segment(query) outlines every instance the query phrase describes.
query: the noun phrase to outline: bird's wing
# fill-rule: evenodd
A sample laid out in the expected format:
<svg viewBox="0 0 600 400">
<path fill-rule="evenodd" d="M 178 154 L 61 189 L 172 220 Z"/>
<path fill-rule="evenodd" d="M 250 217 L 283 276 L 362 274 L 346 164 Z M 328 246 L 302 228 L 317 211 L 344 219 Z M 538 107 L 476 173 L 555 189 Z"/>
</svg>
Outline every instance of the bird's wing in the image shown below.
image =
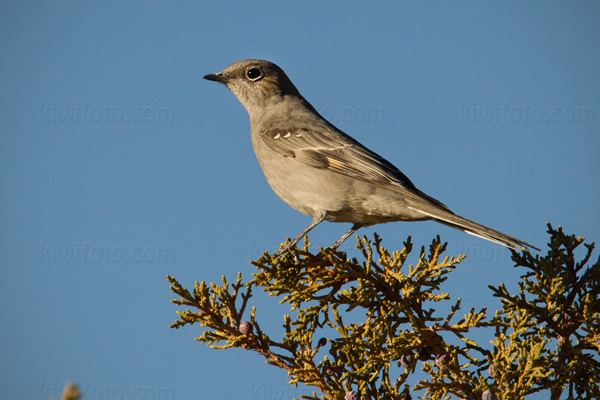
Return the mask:
<svg viewBox="0 0 600 400">
<path fill-rule="evenodd" d="M 260 137 L 269 148 L 284 156 L 293 158 L 299 162 L 318 168 L 324 169 L 372 184 L 381 186 L 401 191 L 410 203 L 406 207 L 431 218 L 439 222 L 468 233 L 506 246 L 513 249 L 527 250 L 527 247 L 537 249 L 536 247 L 510 236 L 454 214 L 450 209 L 440 202 L 417 189 L 411 181 L 394 166 L 382 157 L 364 147 L 360 143 L 338 130 L 328 130 L 326 135 L 318 130 L 311 130 L 290 128 L 265 130 L 261 133 Z"/>
<path fill-rule="evenodd" d="M 261 140 L 271 149 L 284 156 L 293 158 L 297 161 L 317 168 L 326 169 L 346 176 L 373 184 L 401 186 L 413 190 L 417 190 L 413 183 L 397 168 L 382 157 L 371 151 L 355 140 L 339 131 L 328 130 L 327 134 L 317 130 L 291 127 L 287 129 L 271 129 L 262 131 L 260 135 Z"/>
</svg>

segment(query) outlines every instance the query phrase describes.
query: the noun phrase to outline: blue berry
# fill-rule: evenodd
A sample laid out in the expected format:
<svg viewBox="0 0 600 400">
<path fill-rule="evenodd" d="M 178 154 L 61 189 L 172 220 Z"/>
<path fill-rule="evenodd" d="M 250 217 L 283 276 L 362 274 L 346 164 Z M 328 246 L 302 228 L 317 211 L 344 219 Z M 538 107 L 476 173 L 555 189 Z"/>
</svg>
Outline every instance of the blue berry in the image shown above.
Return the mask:
<svg viewBox="0 0 600 400">
<path fill-rule="evenodd" d="M 242 321 L 239 326 L 239 332 L 243 334 L 244 335 L 251 334 L 253 331 L 253 326 L 251 322 L 247 321 Z"/>
<path fill-rule="evenodd" d="M 410 353 L 404 353 L 401 357 L 400 359 L 400 363 L 403 367 L 408 369 L 411 368 L 416 364 L 416 360 L 412 352 L 408 352 Z"/>
</svg>

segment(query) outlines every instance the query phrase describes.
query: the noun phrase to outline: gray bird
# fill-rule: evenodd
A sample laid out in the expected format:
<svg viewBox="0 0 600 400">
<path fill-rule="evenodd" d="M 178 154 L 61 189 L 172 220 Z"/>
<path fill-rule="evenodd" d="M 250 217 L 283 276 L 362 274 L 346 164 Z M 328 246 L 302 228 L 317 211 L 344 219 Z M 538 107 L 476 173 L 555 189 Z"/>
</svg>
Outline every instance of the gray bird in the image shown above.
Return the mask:
<svg viewBox="0 0 600 400">
<path fill-rule="evenodd" d="M 325 220 L 352 223 L 352 228 L 330 247 L 336 248 L 360 228 L 376 224 L 397 221 L 416 221 L 433 220 L 465 232 L 513 249 L 526 250 L 535 246 L 457 215 L 442 203 L 420 191 L 399 169 L 340 130 L 324 119 L 300 93 L 280 67 L 266 60 L 250 59 L 236 62 L 220 73 L 205 75 L 205 79 L 225 84 L 245 107 L 250 117 L 252 142 L 256 156 L 268 182 L 277 195 L 291 207 L 313 218 L 312 222 L 286 246 L 280 249 L 277 254 L 295 248 L 296 243 L 312 229 Z"/>
</svg>

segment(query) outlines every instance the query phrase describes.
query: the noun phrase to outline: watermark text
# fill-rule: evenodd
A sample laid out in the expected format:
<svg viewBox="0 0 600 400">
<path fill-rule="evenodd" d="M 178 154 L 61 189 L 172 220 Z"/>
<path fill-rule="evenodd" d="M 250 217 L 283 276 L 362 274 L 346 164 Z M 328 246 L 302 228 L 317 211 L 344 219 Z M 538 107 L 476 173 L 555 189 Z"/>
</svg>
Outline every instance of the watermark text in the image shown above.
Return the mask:
<svg viewBox="0 0 600 400">
<path fill-rule="evenodd" d="M 462 123 L 590 123 L 594 121 L 595 116 L 594 109 L 590 107 L 570 105 L 568 106 L 557 106 L 547 109 L 527 104 L 523 105 L 513 105 L 507 102 L 491 104 L 465 103 L 461 102 L 459 106 L 459 121 Z"/>
<path fill-rule="evenodd" d="M 173 123 L 175 120 L 174 110 L 170 107 L 158 106 L 137 106 L 126 108 L 106 104 L 102 105 L 94 105 L 87 102 L 75 102 L 72 104 L 65 104 L 61 105 L 54 102 L 48 103 L 41 102 L 39 109 L 40 122 L 45 123 L 164 123 Z"/>
<path fill-rule="evenodd" d="M 380 107 L 371 106 L 365 107 L 364 106 L 344 107 L 340 109 L 335 109 L 328 107 L 324 107 L 316 106 L 317 111 L 327 120 L 333 123 L 337 123 L 342 122 L 347 123 L 351 122 L 364 123 L 380 123 L 384 121 L 384 110 Z"/>
<path fill-rule="evenodd" d="M 174 400 L 174 389 L 169 387 L 159 386 L 132 387 L 124 388 L 107 384 L 103 385 L 96 385 L 85 382 L 83 383 L 77 383 L 83 399 L 88 400 Z M 40 385 L 40 398 L 45 400 L 53 398 L 62 398 L 62 386 L 52 383 L 46 383 L 42 382 Z"/>
<path fill-rule="evenodd" d="M 125 248 L 108 244 L 100 245 L 93 245 L 88 242 L 69 244 L 58 244 L 54 242 L 46 243 L 41 241 L 40 246 L 40 261 L 43 263 L 150 263 L 173 263 L 175 255 L 173 247 L 151 246 L 144 246 Z"/>
</svg>

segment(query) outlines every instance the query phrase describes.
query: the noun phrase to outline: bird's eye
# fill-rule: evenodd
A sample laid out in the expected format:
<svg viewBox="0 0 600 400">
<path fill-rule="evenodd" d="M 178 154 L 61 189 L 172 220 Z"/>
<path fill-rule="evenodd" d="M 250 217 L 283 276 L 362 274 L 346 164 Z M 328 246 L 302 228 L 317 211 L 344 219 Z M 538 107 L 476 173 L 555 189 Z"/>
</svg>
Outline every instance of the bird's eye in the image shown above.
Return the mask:
<svg viewBox="0 0 600 400">
<path fill-rule="evenodd" d="M 247 78 L 252 81 L 256 81 L 260 79 L 264 76 L 263 70 L 257 67 L 251 67 L 253 68 L 248 69 L 246 73 Z"/>
</svg>

